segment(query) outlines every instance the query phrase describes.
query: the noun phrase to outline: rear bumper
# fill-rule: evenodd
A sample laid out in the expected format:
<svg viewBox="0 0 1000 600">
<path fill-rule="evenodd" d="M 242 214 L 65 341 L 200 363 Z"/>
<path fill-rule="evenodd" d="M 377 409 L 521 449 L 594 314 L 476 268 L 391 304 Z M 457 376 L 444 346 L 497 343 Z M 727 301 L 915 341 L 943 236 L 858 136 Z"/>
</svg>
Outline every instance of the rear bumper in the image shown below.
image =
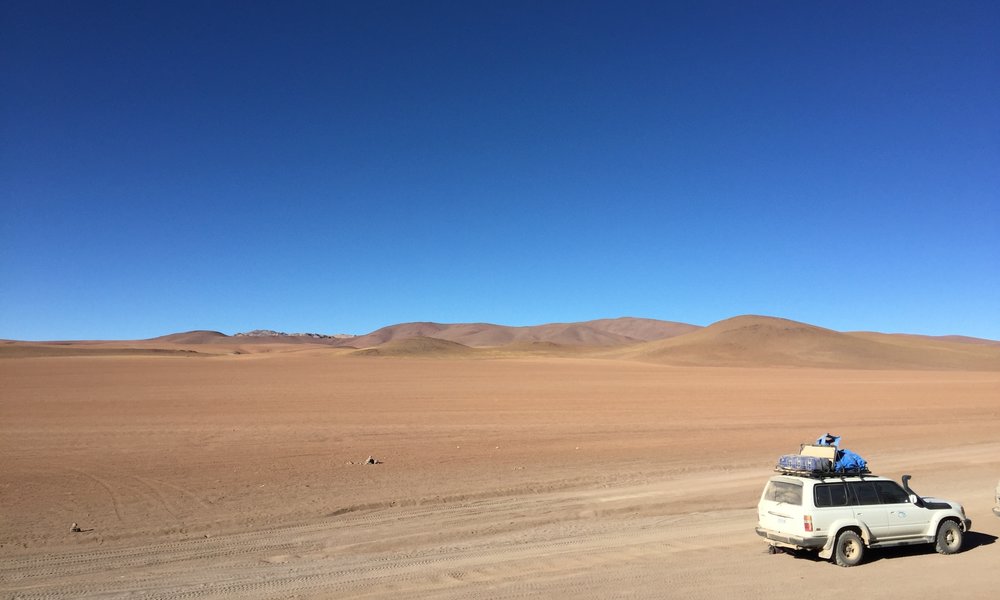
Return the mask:
<svg viewBox="0 0 1000 600">
<path fill-rule="evenodd" d="M 771 542 L 803 549 L 820 549 L 824 547 L 827 541 L 825 537 L 810 537 L 808 538 L 783 534 L 759 527 L 754 528 L 758 535 Z"/>
</svg>

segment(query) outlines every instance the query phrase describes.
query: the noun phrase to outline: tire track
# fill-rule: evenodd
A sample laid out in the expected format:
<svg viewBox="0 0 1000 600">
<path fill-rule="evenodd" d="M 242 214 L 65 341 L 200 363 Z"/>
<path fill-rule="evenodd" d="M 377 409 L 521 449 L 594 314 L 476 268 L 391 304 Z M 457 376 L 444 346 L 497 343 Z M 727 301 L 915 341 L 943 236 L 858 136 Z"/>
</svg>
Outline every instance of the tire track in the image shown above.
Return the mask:
<svg viewBox="0 0 1000 600">
<path fill-rule="evenodd" d="M 149 484 L 151 482 L 157 485 L 175 490 L 188 497 L 198 504 L 200 508 L 207 509 L 211 506 L 191 491 L 184 488 L 161 480 L 148 477 L 140 477 L 136 476 L 136 478 L 146 482 Z"/>
<path fill-rule="evenodd" d="M 160 598 L 268 597 L 307 593 L 344 597 L 379 596 L 402 585 L 409 589 L 436 593 L 477 584 L 503 582 L 530 574 L 544 579 L 545 572 L 582 573 L 605 564 L 618 564 L 635 557 L 671 554 L 699 549 L 698 536 L 709 520 L 724 531 L 732 525 L 734 513 L 631 517 L 624 508 L 646 504 L 651 494 L 621 495 L 621 490 L 606 490 L 601 494 L 580 495 L 563 492 L 455 504 L 427 505 L 346 513 L 316 522 L 200 539 L 52 556 L 25 557 L 0 563 L 0 575 L 5 575 L 4 591 L 20 598 L 127 597 L 149 592 Z M 601 517 L 586 509 L 607 498 L 615 505 Z M 667 529 L 679 526 L 690 534 L 666 536 Z M 700 530 L 682 522 L 689 517 L 701 520 Z M 432 536 L 427 533 L 429 522 L 438 530 Z M 123 580 L 107 581 L 110 574 L 119 575 Z M 380 548 L 370 549 L 373 539 L 379 540 Z M 273 557 L 282 559 L 278 565 L 268 561 Z"/>
<path fill-rule="evenodd" d="M 105 481 L 87 472 L 71 467 L 66 469 L 68 470 L 77 473 L 95 482 L 103 488 L 108 494 L 111 500 L 114 512 L 119 522 L 124 522 L 124 521 L 118 499 L 111 486 Z"/>
<path fill-rule="evenodd" d="M 148 491 L 144 491 L 134 486 L 126 486 L 131 489 L 135 490 L 141 495 L 152 500 L 154 504 L 159 506 L 163 510 L 175 521 L 183 526 L 183 520 L 179 518 L 178 514 L 160 491 L 142 478 L 134 475 L 129 475 L 129 477 L 137 482 Z"/>
<path fill-rule="evenodd" d="M 448 575 L 456 573 L 475 573 L 477 580 L 491 580 L 509 572 L 513 578 L 530 572 L 550 570 L 579 571 L 601 564 L 626 561 L 635 556 L 651 554 L 648 550 L 636 551 L 635 547 L 659 547 L 661 553 L 686 551 L 686 548 L 672 548 L 657 541 L 658 535 L 648 529 L 624 528 L 608 523 L 594 528 L 584 537 L 562 533 L 555 539 L 526 543 L 515 540 L 481 540 L 476 547 L 457 544 L 426 549 L 418 556 L 407 558 L 391 555 L 381 556 L 376 562 L 365 556 L 334 568 L 321 564 L 285 577 L 269 576 L 268 581 L 239 581 L 221 585 L 200 584 L 196 589 L 170 591 L 160 585 L 157 597 L 178 599 L 287 594 L 311 590 L 323 590 L 341 595 L 373 592 L 391 582 L 409 582 L 418 588 L 417 583 L 434 588 L 456 580 Z M 21 595 L 26 598 L 66 598 L 83 593 L 88 596 L 129 594 L 131 589 L 118 584 L 106 586 L 73 586 L 69 589 L 51 589 L 44 592 Z M 256 577 L 257 569 L 253 569 L 244 576 L 249 579 Z M 265 549 L 272 551 L 286 546 L 271 545 Z M 232 551 L 212 559 L 232 557 Z M 251 548 L 245 551 L 252 553 L 265 548 Z M 497 564 L 506 565 L 506 569 L 498 570 Z"/>
</svg>

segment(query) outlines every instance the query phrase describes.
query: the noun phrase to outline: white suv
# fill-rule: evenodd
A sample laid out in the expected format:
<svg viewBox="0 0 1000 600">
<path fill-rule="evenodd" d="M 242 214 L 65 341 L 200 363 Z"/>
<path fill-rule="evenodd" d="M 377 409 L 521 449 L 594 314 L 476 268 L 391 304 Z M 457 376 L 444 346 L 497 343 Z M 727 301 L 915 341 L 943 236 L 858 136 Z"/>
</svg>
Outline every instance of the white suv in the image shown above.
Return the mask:
<svg viewBox="0 0 1000 600">
<path fill-rule="evenodd" d="M 969 530 L 971 523 L 960 504 L 916 495 L 908 486 L 909 475 L 903 475 L 903 486 L 890 479 L 869 475 L 842 476 L 830 474 L 812 476 L 789 474 L 771 476 L 758 504 L 759 521 L 756 530 L 769 544 L 769 551 L 776 552 L 781 548 L 818 551 L 820 557 L 833 560 L 840 566 L 854 566 L 862 561 L 866 548 L 880 548 L 925 543 L 934 544 L 937 551 L 943 554 L 952 554 L 961 550 L 963 533 Z"/>
</svg>

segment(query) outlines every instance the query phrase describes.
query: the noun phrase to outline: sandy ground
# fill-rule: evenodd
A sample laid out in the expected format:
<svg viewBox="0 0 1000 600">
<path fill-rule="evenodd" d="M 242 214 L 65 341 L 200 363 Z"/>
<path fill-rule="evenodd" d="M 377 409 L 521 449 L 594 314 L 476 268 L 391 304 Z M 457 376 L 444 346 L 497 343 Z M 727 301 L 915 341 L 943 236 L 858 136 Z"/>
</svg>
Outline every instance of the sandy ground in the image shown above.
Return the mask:
<svg viewBox="0 0 1000 600">
<path fill-rule="evenodd" d="M 694 598 L 802 596 L 804 584 L 831 597 L 986 598 L 1000 586 L 1000 520 L 991 514 L 992 494 L 1000 475 L 1000 373 L 671 367 L 622 361 L 573 358 L 427 360 L 347 357 L 328 350 L 218 357 L 118 356 L 11 358 L 0 361 L 0 598 Z M 926 548 L 873 552 L 862 566 L 846 570 L 813 558 L 768 554 L 754 531 L 756 501 L 776 458 L 827 431 L 843 435 L 843 444 L 868 458 L 875 472 L 895 477 L 910 472 L 917 492 L 962 501 L 974 523 L 963 553 L 943 557 Z M 360 465 L 370 454 L 383 463 Z M 74 521 L 85 531 L 69 532 Z"/>
</svg>

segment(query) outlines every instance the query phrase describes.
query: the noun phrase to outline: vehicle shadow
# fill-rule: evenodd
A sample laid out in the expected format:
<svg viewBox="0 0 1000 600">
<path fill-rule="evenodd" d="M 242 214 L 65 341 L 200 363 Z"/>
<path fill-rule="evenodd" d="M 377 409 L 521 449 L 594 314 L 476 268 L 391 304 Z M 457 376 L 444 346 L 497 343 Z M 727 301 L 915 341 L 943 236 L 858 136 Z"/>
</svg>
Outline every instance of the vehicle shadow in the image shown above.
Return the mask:
<svg viewBox="0 0 1000 600">
<path fill-rule="evenodd" d="M 969 531 L 964 534 L 962 552 L 974 549 L 983 546 L 991 545 L 998 540 L 997 536 L 974 531 Z"/>
<path fill-rule="evenodd" d="M 866 553 L 864 563 L 873 563 L 882 560 L 891 560 L 895 558 L 899 558 L 932 554 L 936 553 L 933 544 L 921 544 L 917 545 L 871 550 Z M 968 552 L 983 546 L 991 545 L 997 541 L 997 536 L 974 531 L 964 533 L 962 547 L 958 554 Z"/>
<path fill-rule="evenodd" d="M 933 544 L 919 544 L 915 545 L 867 550 L 861 565 L 873 563 L 883 560 L 891 560 L 900 558 L 932 554 L 936 553 Z M 960 554 L 993 544 L 998 540 L 998 536 L 974 531 L 964 533 L 962 548 L 958 554 Z M 795 551 L 784 551 L 798 559 L 814 562 L 828 562 L 824 559 L 819 558 L 815 552 Z"/>
</svg>

